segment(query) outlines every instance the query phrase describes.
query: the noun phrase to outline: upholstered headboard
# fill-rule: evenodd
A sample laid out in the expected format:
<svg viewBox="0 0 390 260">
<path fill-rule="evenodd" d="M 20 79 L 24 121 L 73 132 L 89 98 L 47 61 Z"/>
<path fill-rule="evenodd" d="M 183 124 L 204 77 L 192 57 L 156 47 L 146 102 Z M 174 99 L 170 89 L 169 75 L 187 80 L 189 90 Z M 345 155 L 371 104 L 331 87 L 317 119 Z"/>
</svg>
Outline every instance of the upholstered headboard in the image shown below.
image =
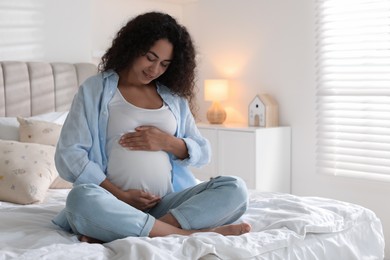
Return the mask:
<svg viewBox="0 0 390 260">
<path fill-rule="evenodd" d="M 97 73 L 97 68 L 94 64 L 88 63 L 58 63 L 36 62 L 5 61 L 0 63 L 0 116 L 30 116 L 57 111 L 64 111 L 69 110 L 70 105 L 79 85 L 88 77 Z"/>
</svg>

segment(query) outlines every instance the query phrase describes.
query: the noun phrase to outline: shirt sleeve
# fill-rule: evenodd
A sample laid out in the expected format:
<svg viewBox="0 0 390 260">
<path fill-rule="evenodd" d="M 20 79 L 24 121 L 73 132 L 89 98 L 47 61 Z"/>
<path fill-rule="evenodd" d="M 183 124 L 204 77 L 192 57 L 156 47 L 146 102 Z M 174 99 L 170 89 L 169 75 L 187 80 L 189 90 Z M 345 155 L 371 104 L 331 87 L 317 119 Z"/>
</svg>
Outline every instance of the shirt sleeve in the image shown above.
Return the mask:
<svg viewBox="0 0 390 260">
<path fill-rule="evenodd" d="M 176 162 L 181 165 L 186 166 L 200 167 L 204 165 L 209 163 L 211 158 L 211 151 L 210 144 L 208 140 L 202 136 L 199 130 L 196 125 L 195 120 L 189 108 L 187 101 L 185 101 L 182 109 L 181 116 L 181 120 L 180 124 L 182 128 L 178 137 L 183 139 L 187 147 L 188 151 L 189 157 L 183 160 L 176 159 Z"/>
<path fill-rule="evenodd" d="M 81 86 L 73 101 L 67 118 L 62 128 L 61 134 L 56 148 L 55 159 L 56 166 L 60 176 L 66 180 L 76 184 L 89 183 L 93 183 L 99 185 L 106 177 L 102 169 L 102 153 L 96 147 L 100 147 L 100 145 L 92 142 L 99 142 L 98 133 L 98 119 L 99 111 L 87 111 L 87 106 L 89 110 L 94 109 L 92 104 L 87 104 L 86 95 Z"/>
</svg>

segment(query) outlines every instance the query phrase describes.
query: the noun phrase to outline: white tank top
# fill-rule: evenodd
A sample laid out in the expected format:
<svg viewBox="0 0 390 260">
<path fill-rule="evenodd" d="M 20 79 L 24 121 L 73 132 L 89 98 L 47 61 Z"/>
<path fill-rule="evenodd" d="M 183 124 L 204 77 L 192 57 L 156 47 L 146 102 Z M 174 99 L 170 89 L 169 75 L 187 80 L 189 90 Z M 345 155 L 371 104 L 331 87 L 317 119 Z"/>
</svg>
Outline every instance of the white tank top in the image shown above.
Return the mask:
<svg viewBox="0 0 390 260">
<path fill-rule="evenodd" d="M 108 156 L 107 177 L 110 181 L 119 187 L 124 190 L 131 189 L 140 189 L 162 197 L 173 190 L 171 182 L 171 173 L 172 167 L 167 153 L 163 151 L 133 151 L 123 147 L 118 144 L 119 138 L 125 133 L 134 131 L 137 126 L 154 126 L 169 134 L 174 135 L 177 125 L 176 119 L 168 106 L 164 105 L 158 109 L 145 109 L 137 107 L 125 100 L 118 88 L 108 106 L 109 114 L 107 133 L 106 151 Z"/>
</svg>

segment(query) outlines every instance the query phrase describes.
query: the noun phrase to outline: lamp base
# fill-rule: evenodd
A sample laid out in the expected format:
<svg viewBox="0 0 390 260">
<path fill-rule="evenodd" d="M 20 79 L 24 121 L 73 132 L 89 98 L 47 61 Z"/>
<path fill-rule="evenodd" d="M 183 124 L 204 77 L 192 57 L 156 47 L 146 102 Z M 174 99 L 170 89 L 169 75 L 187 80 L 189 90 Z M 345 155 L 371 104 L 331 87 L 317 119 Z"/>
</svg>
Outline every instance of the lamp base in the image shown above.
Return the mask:
<svg viewBox="0 0 390 260">
<path fill-rule="evenodd" d="M 213 102 L 212 106 L 208 109 L 207 114 L 207 120 L 208 120 L 210 124 L 222 124 L 226 119 L 226 113 L 224 109 L 220 104 L 219 102 Z"/>
</svg>

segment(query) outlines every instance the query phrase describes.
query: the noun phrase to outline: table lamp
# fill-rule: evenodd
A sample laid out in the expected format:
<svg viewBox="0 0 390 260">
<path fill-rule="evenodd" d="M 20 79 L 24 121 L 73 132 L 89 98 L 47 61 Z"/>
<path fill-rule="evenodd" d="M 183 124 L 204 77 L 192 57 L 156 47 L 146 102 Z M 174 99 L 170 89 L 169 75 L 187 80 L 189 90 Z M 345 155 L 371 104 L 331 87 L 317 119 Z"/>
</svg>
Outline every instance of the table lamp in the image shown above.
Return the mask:
<svg viewBox="0 0 390 260">
<path fill-rule="evenodd" d="M 220 79 L 216 79 L 212 80 L 205 80 L 205 84 L 204 95 L 206 101 L 211 101 L 213 102 L 211 106 L 207 112 L 207 118 L 210 124 L 222 124 L 226 118 L 226 114 L 225 109 L 221 106 L 220 101 L 226 100 L 228 97 L 228 81 Z"/>
</svg>

